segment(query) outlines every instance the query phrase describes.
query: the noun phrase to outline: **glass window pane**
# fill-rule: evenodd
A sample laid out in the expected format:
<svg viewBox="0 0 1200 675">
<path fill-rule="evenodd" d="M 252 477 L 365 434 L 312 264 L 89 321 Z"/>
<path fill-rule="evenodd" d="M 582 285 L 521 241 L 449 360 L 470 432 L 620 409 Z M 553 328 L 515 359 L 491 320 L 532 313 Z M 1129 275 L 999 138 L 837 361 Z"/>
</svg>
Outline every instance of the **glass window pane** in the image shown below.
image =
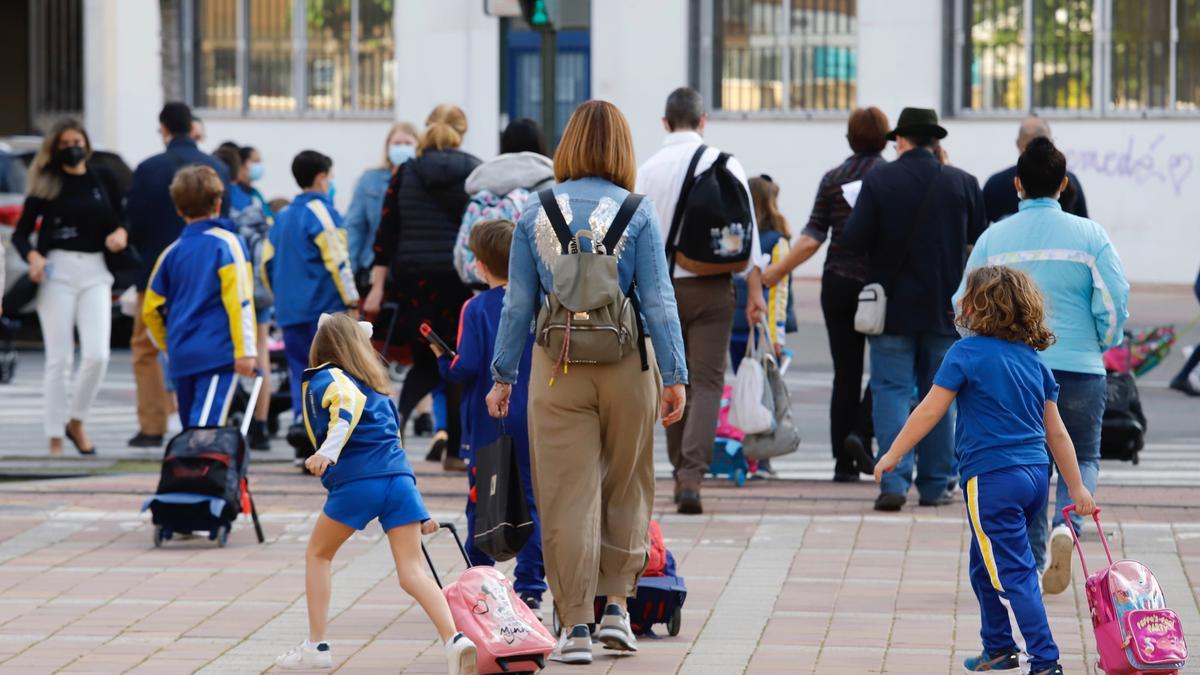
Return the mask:
<svg viewBox="0 0 1200 675">
<path fill-rule="evenodd" d="M 1178 0 L 1177 16 L 1178 26 L 1176 94 L 1175 107 L 1180 110 L 1200 111 L 1200 0 Z"/>
<path fill-rule="evenodd" d="M 780 109 L 784 106 L 782 74 L 782 52 L 779 35 L 786 27 L 782 0 L 720 0 L 717 24 L 718 35 L 714 45 L 715 67 L 719 74 L 719 89 L 715 106 L 728 111 L 751 111 Z"/>
<path fill-rule="evenodd" d="M 1111 87 L 1110 104 L 1117 109 L 1167 108 L 1169 93 L 1169 62 L 1171 6 L 1173 0 L 1112 0 Z"/>
<path fill-rule="evenodd" d="M 350 47 L 351 35 L 351 0 L 307 0 L 306 6 L 307 38 L 306 77 L 307 107 L 312 110 L 332 111 L 350 109 L 352 104 L 351 97 Z"/>
<path fill-rule="evenodd" d="M 1025 108 L 1024 93 L 1026 77 L 1025 24 L 1023 0 L 969 0 L 963 3 L 966 24 L 967 40 L 964 56 L 962 105 L 965 110 L 1021 110 Z"/>
<path fill-rule="evenodd" d="M 1033 0 L 1033 107 L 1084 111 L 1093 107 L 1092 92 L 1094 72 L 1093 45 L 1093 0 Z"/>
<path fill-rule="evenodd" d="M 194 73 L 193 104 L 198 108 L 240 110 L 242 106 L 242 92 L 237 80 L 237 0 L 196 0 L 194 6 Z"/>
<path fill-rule="evenodd" d="M 249 64 L 248 71 L 249 109 L 253 111 L 295 111 L 296 101 L 293 89 L 292 48 L 293 0 L 250 0 L 249 5 Z"/>
<path fill-rule="evenodd" d="M 789 88 L 791 108 L 807 110 L 848 110 L 854 106 L 856 77 L 856 0 L 826 0 L 819 2 L 793 0 L 790 21 L 790 33 L 788 37 L 790 65 Z"/>
<path fill-rule="evenodd" d="M 393 108 L 395 72 L 394 44 L 392 26 L 393 0 L 358 0 L 358 109 L 363 110 L 389 110 Z"/>
</svg>

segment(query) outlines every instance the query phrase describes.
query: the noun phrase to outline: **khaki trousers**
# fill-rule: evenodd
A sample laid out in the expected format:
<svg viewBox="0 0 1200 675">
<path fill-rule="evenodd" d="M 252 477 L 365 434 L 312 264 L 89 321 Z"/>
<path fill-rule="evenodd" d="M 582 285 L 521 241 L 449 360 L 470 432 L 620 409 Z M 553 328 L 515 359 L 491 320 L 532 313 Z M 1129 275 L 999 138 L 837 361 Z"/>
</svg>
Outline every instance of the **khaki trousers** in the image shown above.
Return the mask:
<svg viewBox="0 0 1200 675">
<path fill-rule="evenodd" d="M 137 411 L 139 428 L 142 433 L 153 436 L 165 435 L 167 428 L 167 420 L 174 407 L 164 384 L 164 376 L 158 356 L 158 351 L 152 342 L 142 318 L 142 311 L 145 293 L 141 291 L 138 295 L 138 300 L 131 340 L 131 355 L 136 387 Z"/>
<path fill-rule="evenodd" d="M 651 347 L 647 342 L 650 370 L 642 372 L 640 358 L 636 350 L 617 363 L 602 365 L 574 364 L 565 375 L 539 345 L 533 349 L 528 412 L 534 492 L 541 520 L 543 553 L 548 583 L 564 626 L 595 622 L 593 604 L 596 595 L 633 597 L 648 556 L 648 529 L 654 494 L 653 434 L 661 405 L 662 384 Z"/>
<path fill-rule="evenodd" d="M 708 469 L 712 456 L 717 422 L 724 385 L 727 358 L 736 302 L 730 275 L 713 276 L 675 279 L 674 285 L 685 349 L 689 378 L 686 407 L 682 421 L 666 429 L 667 449 L 677 483 L 700 483 Z"/>
</svg>

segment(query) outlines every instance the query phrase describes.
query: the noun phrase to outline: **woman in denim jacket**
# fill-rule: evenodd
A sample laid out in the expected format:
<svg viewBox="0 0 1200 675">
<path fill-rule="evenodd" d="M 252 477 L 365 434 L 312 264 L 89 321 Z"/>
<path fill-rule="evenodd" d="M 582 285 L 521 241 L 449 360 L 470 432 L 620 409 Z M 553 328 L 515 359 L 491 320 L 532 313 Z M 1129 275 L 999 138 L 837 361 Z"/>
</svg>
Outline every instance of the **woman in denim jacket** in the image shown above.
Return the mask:
<svg viewBox="0 0 1200 675">
<path fill-rule="evenodd" d="M 606 595 L 608 603 L 597 631 L 597 639 L 609 649 L 637 651 L 637 642 L 629 626 L 625 599 L 634 595 L 647 555 L 647 536 L 654 491 L 653 426 L 661 411 L 664 427 L 679 421 L 684 410 L 687 369 L 674 292 L 668 276 L 663 240 L 653 204 L 646 200 L 639 205 L 615 249 L 621 289 L 634 289 L 652 345 L 646 345 L 647 361 L 657 365 L 644 370 L 638 349 L 611 364 L 572 364 L 569 370 L 555 368 L 555 357 L 539 346 L 534 349 L 529 389 L 530 431 L 534 492 L 543 521 L 545 570 L 565 632 L 553 658 L 568 663 L 591 663 L 593 646 L 587 624 L 594 622 L 593 598 Z M 555 157 L 555 197 L 564 220 L 573 232 L 588 228 L 596 241 L 603 239 L 635 181 L 636 166 L 628 123 L 616 107 L 602 100 L 583 103 L 570 119 Z M 545 288 L 553 288 L 551 265 L 562 250 L 544 208 L 526 208 L 512 239 L 508 287 L 496 342 L 493 373 L 496 384 L 488 397 L 489 411 L 496 417 L 504 416 L 521 356 Z"/>
</svg>

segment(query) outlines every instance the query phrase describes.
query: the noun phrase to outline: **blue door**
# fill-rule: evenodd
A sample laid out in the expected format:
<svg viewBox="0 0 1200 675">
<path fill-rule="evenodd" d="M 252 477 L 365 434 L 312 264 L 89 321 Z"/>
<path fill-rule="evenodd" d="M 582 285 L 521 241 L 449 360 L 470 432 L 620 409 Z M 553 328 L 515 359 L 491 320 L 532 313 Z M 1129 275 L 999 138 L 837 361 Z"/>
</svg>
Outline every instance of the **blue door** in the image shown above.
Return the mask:
<svg viewBox="0 0 1200 675">
<path fill-rule="evenodd" d="M 506 75 L 509 83 L 504 109 L 510 120 L 526 117 L 540 121 L 542 97 L 540 49 L 541 36 L 536 31 L 513 31 L 508 32 L 505 59 Z M 555 146 L 576 106 L 590 98 L 590 33 L 586 31 L 559 31 L 557 37 L 555 123 L 553 133 L 553 144 Z"/>
</svg>

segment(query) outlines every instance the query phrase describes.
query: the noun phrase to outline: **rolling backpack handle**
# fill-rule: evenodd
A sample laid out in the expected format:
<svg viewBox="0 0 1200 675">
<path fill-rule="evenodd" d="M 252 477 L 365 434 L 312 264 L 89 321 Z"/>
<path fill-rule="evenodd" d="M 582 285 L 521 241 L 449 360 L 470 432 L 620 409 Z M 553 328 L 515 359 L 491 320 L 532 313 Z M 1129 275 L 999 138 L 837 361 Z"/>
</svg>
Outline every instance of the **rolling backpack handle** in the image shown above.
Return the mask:
<svg viewBox="0 0 1200 675">
<path fill-rule="evenodd" d="M 1078 535 L 1069 515 L 1077 509 L 1073 504 L 1063 508 L 1061 511 L 1074 540 L 1075 546 L 1079 554 L 1080 559 L 1085 579 L 1089 576 L 1088 570 Z M 1094 521 L 1107 557 L 1109 566 L 1111 566 L 1114 562 L 1107 540 L 1101 527 L 1099 519 L 1100 507 L 1096 507 L 1092 515 Z"/>
</svg>

